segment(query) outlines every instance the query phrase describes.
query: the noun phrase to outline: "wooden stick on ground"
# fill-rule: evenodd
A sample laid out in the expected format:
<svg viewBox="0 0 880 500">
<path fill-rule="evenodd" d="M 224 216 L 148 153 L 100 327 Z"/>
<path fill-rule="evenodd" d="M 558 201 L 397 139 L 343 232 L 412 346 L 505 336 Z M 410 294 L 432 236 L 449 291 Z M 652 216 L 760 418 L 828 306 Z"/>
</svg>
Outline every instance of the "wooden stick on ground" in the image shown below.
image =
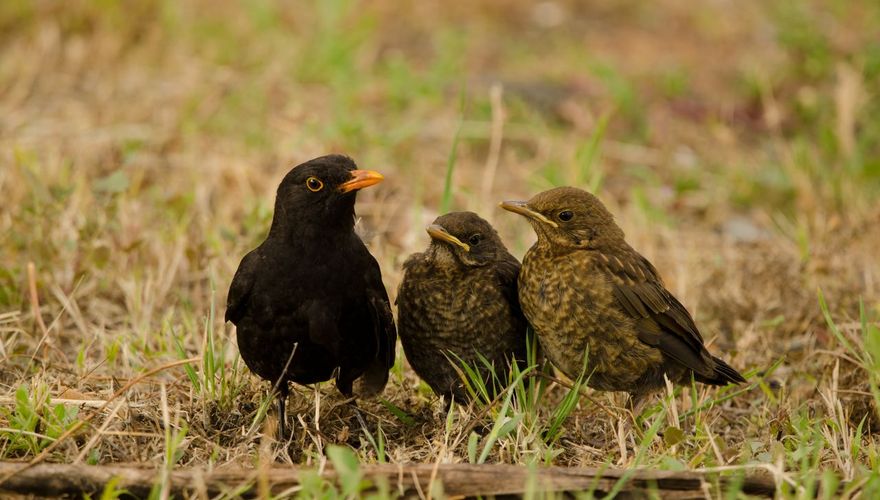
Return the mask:
<svg viewBox="0 0 880 500">
<path fill-rule="evenodd" d="M 621 493 L 639 497 L 655 492 L 666 498 L 705 498 L 706 475 L 693 472 L 547 467 L 538 468 L 530 472 L 527 467 L 514 465 L 424 464 L 401 465 L 379 464 L 362 466 L 361 473 L 374 484 L 381 480 L 387 483 L 392 494 L 413 495 L 427 490 L 434 470 L 446 496 L 518 495 L 526 492 L 531 479 L 537 491 L 572 492 L 581 491 L 610 492 L 621 477 L 626 478 Z M 125 489 L 134 496 L 145 497 L 161 473 L 159 469 L 120 465 L 97 466 L 45 463 L 27 467 L 22 463 L 0 462 L 0 472 L 10 477 L 0 489 L 21 494 L 49 496 L 90 494 L 98 496 L 112 477 L 120 478 L 115 487 Z M 183 468 L 171 472 L 169 493 L 176 496 L 194 492 L 197 487 L 212 496 L 235 490 L 243 497 L 258 496 L 257 470 L 236 468 L 209 471 L 198 468 Z M 300 485 L 299 478 L 306 468 L 273 466 L 260 472 L 272 494 L 294 490 Z M 752 495 L 773 496 L 776 490 L 772 478 L 745 477 L 738 483 L 742 492 Z M 338 479 L 334 470 L 329 468 L 323 472 L 323 477 L 331 481 Z M 721 478 L 722 487 L 738 482 L 729 478 Z"/>
</svg>

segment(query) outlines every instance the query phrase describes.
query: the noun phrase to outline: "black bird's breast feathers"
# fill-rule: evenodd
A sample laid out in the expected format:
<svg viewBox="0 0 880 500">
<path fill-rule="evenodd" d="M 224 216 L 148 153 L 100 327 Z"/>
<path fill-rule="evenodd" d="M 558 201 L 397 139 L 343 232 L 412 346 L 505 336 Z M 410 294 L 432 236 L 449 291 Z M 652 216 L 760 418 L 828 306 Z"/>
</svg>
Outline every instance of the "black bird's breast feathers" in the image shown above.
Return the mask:
<svg viewBox="0 0 880 500">
<path fill-rule="evenodd" d="M 353 382 L 362 377 L 361 388 L 368 395 L 381 391 L 387 381 L 387 372 L 394 362 L 396 330 L 378 264 L 358 237 L 352 232 L 350 237 L 338 238 L 332 244 L 291 246 L 289 242 L 270 239 L 244 257 L 232 281 L 227 300 L 226 320 L 236 324 L 240 353 L 250 368 L 263 378 L 274 382 L 280 378 L 304 384 L 330 379 L 338 367 L 337 385 L 343 394 L 351 395 Z"/>
</svg>

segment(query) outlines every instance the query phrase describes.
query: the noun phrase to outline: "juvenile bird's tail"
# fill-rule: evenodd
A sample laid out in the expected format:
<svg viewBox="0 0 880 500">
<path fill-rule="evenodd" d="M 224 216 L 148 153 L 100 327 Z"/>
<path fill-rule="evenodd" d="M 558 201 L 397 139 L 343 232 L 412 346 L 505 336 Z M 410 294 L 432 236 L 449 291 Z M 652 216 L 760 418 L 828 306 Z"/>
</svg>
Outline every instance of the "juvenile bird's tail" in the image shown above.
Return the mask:
<svg viewBox="0 0 880 500">
<path fill-rule="evenodd" d="M 715 365 L 712 378 L 701 375 L 695 373 L 695 380 L 706 384 L 722 386 L 732 383 L 737 384 L 746 382 L 746 379 L 735 369 L 718 357 L 712 356 Z"/>
</svg>

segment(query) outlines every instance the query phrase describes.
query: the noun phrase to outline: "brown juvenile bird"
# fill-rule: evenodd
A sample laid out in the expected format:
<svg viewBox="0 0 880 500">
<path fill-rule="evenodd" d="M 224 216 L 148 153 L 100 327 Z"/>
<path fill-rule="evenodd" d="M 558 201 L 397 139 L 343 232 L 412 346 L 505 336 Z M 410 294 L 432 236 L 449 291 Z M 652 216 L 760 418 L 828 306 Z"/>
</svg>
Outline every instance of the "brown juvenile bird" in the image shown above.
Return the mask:
<svg viewBox="0 0 880 500">
<path fill-rule="evenodd" d="M 343 395 L 369 396 L 382 392 L 395 359 L 396 330 L 378 264 L 354 230 L 355 216 L 354 207 L 357 190 L 379 183 L 383 178 L 378 172 L 357 169 L 352 159 L 339 155 L 329 155 L 314 159 L 293 168 L 284 178 L 277 191 L 273 220 L 266 240 L 242 259 L 229 289 L 225 319 L 235 324 L 239 350 L 247 366 L 260 377 L 271 382 L 277 390 L 281 436 L 285 435 L 285 403 L 289 383 L 310 384 L 335 378 L 337 387 Z"/>
<path fill-rule="evenodd" d="M 517 300 L 517 278 L 521 265 L 507 250 L 496 232 L 488 222 L 471 212 L 454 212 L 439 217 L 426 230 L 432 239 L 426 251 L 411 255 L 404 264 L 405 273 L 398 292 L 398 329 L 406 357 L 415 371 L 437 394 L 460 403 L 467 403 L 470 398 L 456 369 L 462 361 L 479 368 L 487 388 L 492 389 L 491 371 L 478 359 L 480 354 L 493 365 L 496 375 L 504 382 L 510 360 L 526 361 L 526 322 Z"/>
<path fill-rule="evenodd" d="M 704 346 L 703 339 L 688 311 L 666 288 L 653 265 L 625 242 L 623 231 L 615 223 L 611 214 L 595 196 L 578 188 L 562 187 L 540 193 L 527 202 L 509 201 L 501 203 L 502 208 L 527 217 L 539 238 L 525 255 L 519 281 L 519 299 L 526 316 L 536 332 L 544 352 L 553 364 L 570 378 L 575 379 L 583 373 L 585 360 L 589 386 L 599 390 L 629 392 L 634 412 L 644 396 L 664 387 L 664 373 L 673 383 L 688 384 L 692 374 L 696 381 L 713 385 L 745 382 L 744 378 L 724 361 L 710 354 Z"/>
</svg>

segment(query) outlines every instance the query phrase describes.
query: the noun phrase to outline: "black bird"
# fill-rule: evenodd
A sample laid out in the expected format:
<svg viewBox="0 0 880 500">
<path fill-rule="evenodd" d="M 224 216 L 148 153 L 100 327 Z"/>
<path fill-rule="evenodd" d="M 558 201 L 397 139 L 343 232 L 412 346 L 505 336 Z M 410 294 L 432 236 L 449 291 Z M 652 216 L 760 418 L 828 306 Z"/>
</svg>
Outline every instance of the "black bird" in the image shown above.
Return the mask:
<svg viewBox="0 0 880 500">
<path fill-rule="evenodd" d="M 487 387 L 493 389 L 491 373 L 480 359 L 480 354 L 493 365 L 496 375 L 503 377 L 512 359 L 524 364 L 526 357 L 526 322 L 517 300 L 517 278 L 521 265 L 507 250 L 496 232 L 488 222 L 471 212 L 456 212 L 440 216 L 426 229 L 432 240 L 426 251 L 411 255 L 404 264 L 405 273 L 397 296 L 399 332 L 406 357 L 414 370 L 438 395 L 444 395 L 448 402 L 466 403 L 470 398 L 457 370 L 461 360 L 478 368 Z"/>
<path fill-rule="evenodd" d="M 335 378 L 338 390 L 347 397 L 355 392 L 364 398 L 382 392 L 395 359 L 396 329 L 378 264 L 354 230 L 356 191 L 382 181 L 383 176 L 375 171 L 358 170 L 353 160 L 342 155 L 329 155 L 314 159 L 293 168 L 283 179 L 277 191 L 273 221 L 266 240 L 242 259 L 229 289 L 225 319 L 236 325 L 239 350 L 247 366 L 260 377 L 271 382 L 277 391 L 281 436 L 285 435 L 285 401 L 289 391 L 288 382 L 311 384 Z"/>
<path fill-rule="evenodd" d="M 634 414 L 646 395 L 664 388 L 664 375 L 674 383 L 689 384 L 692 376 L 699 382 L 715 385 L 746 382 L 736 370 L 706 349 L 701 334 L 687 310 L 666 288 L 655 267 L 625 241 L 624 234 L 604 205 L 593 195 L 577 188 L 561 187 L 540 193 L 528 201 L 502 202 L 501 207 L 526 217 L 537 234 L 537 241 L 525 256 L 519 280 L 519 298 L 526 316 L 535 330 L 542 347 L 553 364 L 570 378 L 576 378 L 581 374 L 587 354 L 588 385 L 598 390 L 630 392 Z"/>
</svg>

